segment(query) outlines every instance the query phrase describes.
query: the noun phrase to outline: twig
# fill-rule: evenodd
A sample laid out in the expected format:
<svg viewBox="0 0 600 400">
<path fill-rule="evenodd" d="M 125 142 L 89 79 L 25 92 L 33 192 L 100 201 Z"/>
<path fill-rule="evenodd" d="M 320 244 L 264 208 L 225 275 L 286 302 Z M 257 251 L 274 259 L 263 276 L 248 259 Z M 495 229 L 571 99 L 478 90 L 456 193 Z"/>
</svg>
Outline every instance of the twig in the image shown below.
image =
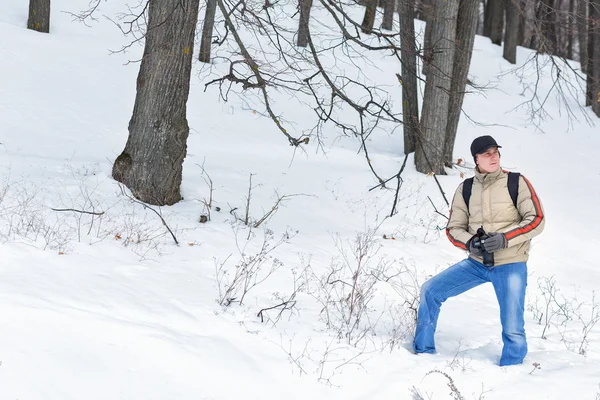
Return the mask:
<svg viewBox="0 0 600 400">
<path fill-rule="evenodd" d="M 96 215 L 99 216 L 104 214 L 104 212 L 93 212 L 81 210 L 71 209 L 59 209 L 51 208 L 51 210 L 59 212 L 67 212 L 69 211 L 76 212 L 84 214 Z"/>
<path fill-rule="evenodd" d="M 279 304 L 274 306 L 261 309 L 257 314 L 258 315 L 256 316 L 261 318 L 261 323 L 264 322 L 264 318 L 263 313 L 264 312 L 278 308 L 283 306 L 283 307 L 280 311 L 280 313 L 286 310 L 286 309 L 290 309 L 294 307 L 297 301 L 293 300 L 291 301 L 285 301 Z"/>
<path fill-rule="evenodd" d="M 394 215 L 396 211 L 397 202 L 400 189 L 403 182 L 403 179 L 401 178 L 401 174 L 405 168 L 408 156 L 409 155 L 405 155 L 404 161 L 399 172 L 398 171 L 397 178 L 398 182 L 396 190 L 392 209 L 390 215 L 390 217 Z"/>
<path fill-rule="evenodd" d="M 407 161 L 408 155 L 405 155 L 405 157 L 403 163 L 399 172 L 393 176 L 375 186 L 369 189 L 369 191 L 371 191 L 381 186 L 385 187 L 385 184 L 395 178 L 399 178 L 403 171 L 406 165 Z"/>
<path fill-rule="evenodd" d="M 149 209 L 155 213 L 160 219 L 162 223 L 166 228 L 171 235 L 176 245 L 180 245 L 176 237 L 164 219 L 160 213 L 153 208 L 149 206 L 145 203 L 138 200 L 127 194 L 124 189 L 122 184 L 119 184 L 120 189 L 123 195 L 133 202 L 142 205 L 145 209 Z"/>
<path fill-rule="evenodd" d="M 449 219 L 448 216 L 445 215 L 438 211 L 433 202 L 429 196 L 427 196 L 427 197 L 434 208 L 435 212 L 448 220 Z"/>
</svg>

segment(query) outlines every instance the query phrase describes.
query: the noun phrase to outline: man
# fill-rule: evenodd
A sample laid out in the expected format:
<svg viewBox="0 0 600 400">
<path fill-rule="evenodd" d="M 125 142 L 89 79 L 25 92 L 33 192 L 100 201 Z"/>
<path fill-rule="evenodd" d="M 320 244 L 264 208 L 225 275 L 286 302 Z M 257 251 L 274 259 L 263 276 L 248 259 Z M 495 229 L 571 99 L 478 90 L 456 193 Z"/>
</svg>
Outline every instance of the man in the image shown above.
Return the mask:
<svg viewBox="0 0 600 400">
<path fill-rule="evenodd" d="M 463 189 L 464 181 L 457 189 L 453 199 L 446 233 L 452 244 L 470 253 L 468 258 L 452 266 L 424 283 L 421 289 L 420 305 L 413 348 L 416 353 L 435 353 L 434 334 L 441 305 L 445 300 L 486 282 L 492 282 L 499 304 L 502 329 L 503 348 L 499 365 L 521 364 L 527 352 L 527 346 L 524 325 L 524 301 L 527 282 L 527 262 L 531 239 L 543 231 L 545 218 L 541 203 L 530 182 L 521 175 L 515 175 L 518 180 L 518 190 L 514 188 L 516 199 L 512 198 L 508 188 L 508 173 L 500 168 L 500 147 L 491 136 L 480 136 L 471 143 L 471 152 L 476 164 L 475 173 L 467 205 Z"/>
</svg>

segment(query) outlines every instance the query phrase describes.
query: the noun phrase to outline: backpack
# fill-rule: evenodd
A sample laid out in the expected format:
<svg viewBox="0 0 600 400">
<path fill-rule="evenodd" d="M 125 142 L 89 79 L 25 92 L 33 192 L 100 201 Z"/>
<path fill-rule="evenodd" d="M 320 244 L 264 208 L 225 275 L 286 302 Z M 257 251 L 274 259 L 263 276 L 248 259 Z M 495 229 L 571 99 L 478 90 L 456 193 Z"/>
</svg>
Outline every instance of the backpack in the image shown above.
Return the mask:
<svg viewBox="0 0 600 400">
<path fill-rule="evenodd" d="M 519 181 L 520 173 L 510 172 L 508 174 L 508 181 L 507 185 L 509 193 L 515 208 L 517 208 L 518 193 L 519 187 Z M 474 178 L 472 177 L 464 180 L 462 192 L 463 198 L 467 206 L 467 211 L 469 208 L 469 203 L 471 195 Z"/>
</svg>

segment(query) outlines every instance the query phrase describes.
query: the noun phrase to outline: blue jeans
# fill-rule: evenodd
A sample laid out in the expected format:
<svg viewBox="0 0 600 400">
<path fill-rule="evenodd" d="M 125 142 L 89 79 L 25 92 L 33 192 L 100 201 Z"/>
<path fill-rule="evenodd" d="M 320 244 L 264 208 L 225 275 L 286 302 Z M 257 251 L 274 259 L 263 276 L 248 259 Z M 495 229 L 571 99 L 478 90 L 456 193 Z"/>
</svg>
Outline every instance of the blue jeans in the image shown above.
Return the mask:
<svg viewBox="0 0 600 400">
<path fill-rule="evenodd" d="M 420 304 L 413 348 L 416 353 L 435 353 L 434 335 L 440 310 L 441 304 L 450 297 L 458 295 L 472 288 L 487 282 L 492 282 L 500 308 L 500 318 L 502 326 L 502 339 L 504 344 L 500 361 L 501 366 L 522 363 L 527 351 L 527 345 L 524 327 L 524 307 L 525 291 L 527 283 L 527 268 L 526 263 L 522 262 L 507 264 L 488 268 L 474 259 L 468 258 L 443 271 L 426 282 L 421 286 Z"/>
</svg>

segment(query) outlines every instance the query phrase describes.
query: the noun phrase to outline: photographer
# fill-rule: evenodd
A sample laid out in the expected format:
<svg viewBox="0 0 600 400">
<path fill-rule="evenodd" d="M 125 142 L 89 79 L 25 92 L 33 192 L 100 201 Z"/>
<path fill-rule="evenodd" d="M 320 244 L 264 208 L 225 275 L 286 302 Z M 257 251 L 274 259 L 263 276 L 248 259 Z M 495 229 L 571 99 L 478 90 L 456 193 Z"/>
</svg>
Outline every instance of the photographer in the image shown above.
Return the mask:
<svg viewBox="0 0 600 400">
<path fill-rule="evenodd" d="M 524 323 L 525 290 L 527 283 L 527 262 L 531 239 L 543 231 L 545 216 L 539 199 L 529 181 L 521 175 L 504 171 L 500 168 L 500 147 L 491 136 L 482 136 L 475 139 L 471 145 L 471 152 L 476 164 L 475 177 L 460 184 L 454 196 L 446 232 L 449 239 L 453 245 L 469 252 L 468 258 L 452 266 L 424 283 L 421 289 L 420 304 L 413 348 L 416 353 L 435 353 L 434 334 L 441 305 L 445 300 L 487 282 L 492 282 L 499 304 L 502 330 L 503 349 L 499 364 L 503 366 L 522 363 L 527 351 Z"/>
</svg>

